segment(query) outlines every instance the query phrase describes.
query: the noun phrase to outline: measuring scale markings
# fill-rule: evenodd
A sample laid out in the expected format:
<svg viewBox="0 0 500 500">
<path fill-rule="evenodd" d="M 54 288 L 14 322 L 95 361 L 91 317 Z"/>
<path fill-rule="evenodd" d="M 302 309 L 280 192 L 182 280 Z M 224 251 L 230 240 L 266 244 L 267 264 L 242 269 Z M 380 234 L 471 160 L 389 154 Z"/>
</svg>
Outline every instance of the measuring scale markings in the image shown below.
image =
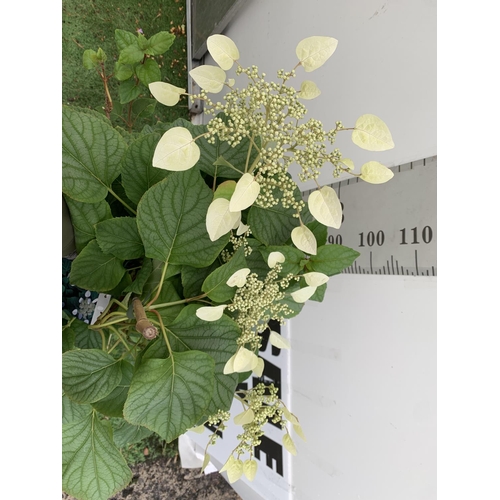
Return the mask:
<svg viewBox="0 0 500 500">
<path fill-rule="evenodd" d="M 375 185 L 353 178 L 328 185 L 337 191 L 343 210 L 343 220 L 339 231 L 329 227 L 328 243 L 344 245 L 358 251 L 360 255 L 353 264 L 342 272 L 350 274 L 370 274 L 428 276 L 437 276 L 437 247 L 436 243 L 437 215 L 437 156 L 390 168 L 396 175 L 387 183 Z M 303 192 L 306 199 L 316 188 Z"/>
</svg>

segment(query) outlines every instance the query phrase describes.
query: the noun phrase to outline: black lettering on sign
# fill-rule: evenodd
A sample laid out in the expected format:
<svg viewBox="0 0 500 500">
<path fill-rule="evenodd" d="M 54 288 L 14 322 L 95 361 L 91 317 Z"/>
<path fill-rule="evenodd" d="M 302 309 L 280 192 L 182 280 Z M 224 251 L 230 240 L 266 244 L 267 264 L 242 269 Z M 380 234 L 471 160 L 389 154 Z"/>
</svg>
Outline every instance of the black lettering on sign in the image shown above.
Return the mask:
<svg viewBox="0 0 500 500">
<path fill-rule="evenodd" d="M 281 332 L 281 326 L 279 322 L 275 320 L 270 320 L 268 324 L 268 328 L 267 328 L 262 332 L 261 337 L 262 337 L 261 346 L 259 350 L 261 352 L 265 352 L 269 341 L 270 331 L 272 330 L 280 334 Z M 273 356 L 279 356 L 281 350 L 273 345 L 271 352 Z"/>
<path fill-rule="evenodd" d="M 266 465 L 270 468 L 274 470 L 283 477 L 283 447 L 279 444 L 264 435 L 260 437 L 261 444 L 254 448 L 254 454 L 256 459 L 260 460 L 260 452 L 265 453 L 266 457 Z M 276 469 L 274 469 L 273 464 L 273 460 L 277 461 L 276 462 Z"/>
<path fill-rule="evenodd" d="M 223 438 L 223 434 L 222 431 L 219 430 L 218 431 L 216 426 L 205 423 L 204 425 L 205 427 L 213 432 L 215 432 L 221 439 Z"/>
</svg>

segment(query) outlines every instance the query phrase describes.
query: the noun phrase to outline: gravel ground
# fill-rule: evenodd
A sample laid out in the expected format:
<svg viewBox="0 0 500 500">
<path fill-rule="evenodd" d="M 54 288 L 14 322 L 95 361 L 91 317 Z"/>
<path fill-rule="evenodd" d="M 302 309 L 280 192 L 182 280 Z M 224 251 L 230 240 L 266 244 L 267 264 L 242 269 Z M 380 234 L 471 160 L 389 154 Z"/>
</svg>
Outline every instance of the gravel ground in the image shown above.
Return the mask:
<svg viewBox="0 0 500 500">
<path fill-rule="evenodd" d="M 141 463 L 131 467 L 133 478 L 130 484 L 121 492 L 108 500 L 242 500 L 239 496 L 219 473 L 215 472 L 207 475 L 203 474 L 200 477 L 200 469 L 185 469 L 180 467 L 178 456 L 174 458 L 162 457 L 153 461 Z M 74 500 L 73 498 L 63 493 L 62 498 L 68 500 Z"/>
</svg>

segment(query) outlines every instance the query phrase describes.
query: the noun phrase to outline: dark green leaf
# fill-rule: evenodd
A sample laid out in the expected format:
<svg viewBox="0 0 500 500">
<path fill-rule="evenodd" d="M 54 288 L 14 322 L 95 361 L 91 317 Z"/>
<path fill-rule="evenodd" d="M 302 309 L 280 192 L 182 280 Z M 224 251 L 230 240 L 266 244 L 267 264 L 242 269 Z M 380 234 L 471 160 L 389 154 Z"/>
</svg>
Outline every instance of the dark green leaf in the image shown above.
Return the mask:
<svg viewBox="0 0 500 500">
<path fill-rule="evenodd" d="M 132 105 L 132 111 L 136 119 L 140 117 L 145 117 L 149 116 L 153 114 L 156 107 L 157 102 L 155 99 L 145 98 L 140 98 L 135 101 Z"/>
<path fill-rule="evenodd" d="M 325 284 L 318 286 L 314 294 L 311 296 L 309 300 L 320 302 L 322 302 L 323 301 L 327 286 L 327 283 L 323 283 Z"/>
<path fill-rule="evenodd" d="M 100 292 L 105 292 L 111 290 L 119 284 L 126 271 L 122 264 L 122 261 L 112 255 L 103 253 L 96 240 L 92 240 L 82 251 L 73 262 L 69 278 L 72 284 L 84 289 Z"/>
<path fill-rule="evenodd" d="M 79 404 L 71 400 L 63 393 L 62 398 L 62 423 L 65 424 L 79 421 L 86 418 L 91 412 L 92 408 L 90 404 Z"/>
<path fill-rule="evenodd" d="M 264 280 L 270 270 L 269 266 L 267 264 L 267 260 L 264 260 L 260 249 L 266 248 L 259 241 L 254 238 L 248 238 L 247 241 L 252 251 L 246 258 L 247 266 L 251 269 L 252 273 L 256 273 L 260 280 Z"/>
<path fill-rule="evenodd" d="M 156 82 L 161 80 L 161 72 L 157 62 L 152 59 L 146 59 L 143 64 L 138 64 L 135 69 L 135 72 L 140 81 L 143 85 L 147 86 L 151 83 Z"/>
<path fill-rule="evenodd" d="M 102 338 L 100 334 L 96 331 L 89 328 L 89 325 L 82 321 L 75 319 L 70 327 L 75 331 L 75 347 L 82 349 L 102 349 Z M 105 333 L 105 340 L 109 336 Z"/>
<path fill-rule="evenodd" d="M 115 29 L 115 40 L 117 47 L 118 51 L 121 51 L 130 45 L 137 45 L 137 37 L 134 33 L 119 29 Z"/>
<path fill-rule="evenodd" d="M 123 419 L 116 420 L 112 419 L 113 433 L 113 438 L 116 445 L 120 448 L 139 442 L 153 434 L 151 430 L 141 426 L 137 426 L 130 424 Z"/>
<path fill-rule="evenodd" d="M 157 433 L 169 443 L 195 424 L 204 412 L 212 396 L 214 380 L 214 361 L 212 357 L 202 352 L 196 351 L 189 351 L 180 353 L 173 353 L 168 359 L 152 359 L 144 361 L 134 374 L 126 403 L 124 409 L 124 417 L 130 423 L 147 427 Z"/>
<path fill-rule="evenodd" d="M 151 299 L 161 279 L 165 263 L 155 259 L 152 259 L 152 270 L 143 288 L 143 291 L 141 295 L 144 302 L 145 302 Z M 181 272 L 182 267 L 178 265 L 172 264 L 169 263 L 165 275 L 164 280 L 167 280 L 171 277 Z"/>
<path fill-rule="evenodd" d="M 216 259 L 210 266 L 203 268 L 196 268 L 189 266 L 182 266 L 181 276 L 184 294 L 185 299 L 200 295 L 202 292 L 201 288 L 204 281 L 209 274 L 219 267 L 219 263 Z"/>
<path fill-rule="evenodd" d="M 178 293 L 172 280 L 176 278 L 171 278 L 164 281 L 160 294 L 155 303 L 158 304 L 162 304 L 179 301 L 181 298 Z M 175 319 L 183 308 L 185 304 L 179 304 L 158 309 L 165 326 L 170 325 Z M 151 313 L 151 318 L 156 319 L 155 315 Z"/>
<path fill-rule="evenodd" d="M 108 354 L 101 350 L 93 349 L 88 350 L 75 350 L 67 352 L 63 354 L 62 369 L 62 381 L 63 389 L 69 398 L 78 403 L 91 403 L 99 400 L 110 394 L 120 382 L 122 376 L 122 372 L 120 362 L 116 360 Z"/>
<path fill-rule="evenodd" d="M 304 256 L 304 252 L 290 246 L 285 245 L 283 246 L 276 246 L 260 247 L 260 251 L 266 263 L 271 252 L 281 252 L 285 257 L 285 262 L 281 263 L 282 269 L 279 275 L 286 275 L 290 273 L 295 275 L 299 273 L 302 269 L 300 263 Z"/>
<path fill-rule="evenodd" d="M 131 143 L 123 159 L 122 174 L 121 179 L 127 195 L 132 201 L 138 204 L 144 193 L 152 186 L 167 177 L 168 171 L 151 166 L 155 148 L 161 136 L 155 133 L 143 136 Z"/>
<path fill-rule="evenodd" d="M 330 276 L 341 273 L 343 269 L 349 267 L 360 254 L 356 251 L 350 248 L 341 245 L 330 244 L 318 247 L 317 254 L 310 257 L 308 267 L 311 271 L 320 272 Z"/>
<path fill-rule="evenodd" d="M 141 295 L 144 287 L 152 271 L 153 267 L 152 260 L 147 258 L 143 260 L 142 266 L 137 273 L 132 283 L 123 290 L 125 292 L 132 292 L 136 294 Z"/>
<path fill-rule="evenodd" d="M 74 349 L 75 341 L 75 337 L 76 335 L 74 330 L 70 324 L 63 326 L 62 333 L 62 351 L 63 353 L 70 350 Z"/>
<path fill-rule="evenodd" d="M 175 40 L 175 35 L 168 32 L 162 31 L 152 36 L 149 40 L 149 47 L 146 52 L 147 54 L 152 55 L 160 55 L 166 52 L 171 46 Z"/>
<path fill-rule="evenodd" d="M 64 107 L 62 124 L 63 140 L 63 150 L 62 154 L 63 168 L 62 191 L 75 200 L 88 203 L 96 203 L 104 200 L 108 193 L 108 189 L 120 173 L 122 158 L 127 146 L 121 135 L 104 119 L 87 112 L 81 112 L 69 107 Z"/>
<path fill-rule="evenodd" d="M 326 244 L 328 235 L 328 227 L 324 225 L 317 221 L 314 221 L 307 224 L 306 225 L 313 233 L 317 241 L 317 246 L 322 246 Z"/>
<path fill-rule="evenodd" d="M 124 293 L 125 289 L 132 284 L 132 279 L 129 273 L 127 272 L 126 272 L 116 287 L 107 292 L 110 295 L 115 298 L 120 299 Z"/>
<path fill-rule="evenodd" d="M 135 99 L 140 95 L 144 88 L 133 79 L 129 79 L 120 83 L 119 90 L 118 92 L 121 105 L 122 104 L 126 104 Z"/>
<path fill-rule="evenodd" d="M 62 490 L 70 495 L 82 500 L 106 500 L 124 488 L 131 480 L 132 474 L 123 457 L 113 442 L 111 425 L 109 421 L 101 421 L 93 411 L 88 417 L 80 421 L 63 425 L 62 452 L 63 464 L 62 468 L 63 476 Z"/>
<path fill-rule="evenodd" d="M 144 255 L 144 248 L 137 227 L 136 219 L 132 217 L 123 217 L 119 218 L 115 218 L 101 222 L 96 225 L 96 230 L 97 242 L 104 253 L 110 254 L 123 260 L 130 260 L 138 258 Z"/>
<path fill-rule="evenodd" d="M 212 263 L 230 239 L 228 234 L 213 243 L 210 239 L 206 227 L 206 214 L 212 199 L 212 191 L 204 182 L 199 172 L 195 168 L 181 172 L 173 172 L 165 179 L 152 187 L 143 196 L 138 205 L 137 221 L 140 234 L 146 250 L 146 256 L 171 263 L 199 267 L 206 267 Z"/>
</svg>

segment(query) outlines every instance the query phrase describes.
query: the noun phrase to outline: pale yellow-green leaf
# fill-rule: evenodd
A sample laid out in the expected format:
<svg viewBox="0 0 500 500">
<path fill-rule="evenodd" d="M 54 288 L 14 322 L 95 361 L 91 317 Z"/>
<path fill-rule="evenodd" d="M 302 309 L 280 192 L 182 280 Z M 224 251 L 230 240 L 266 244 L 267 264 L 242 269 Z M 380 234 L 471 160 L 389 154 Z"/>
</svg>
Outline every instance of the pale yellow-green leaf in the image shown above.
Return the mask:
<svg viewBox="0 0 500 500">
<path fill-rule="evenodd" d="M 295 445 L 290 435 L 288 433 L 283 436 L 282 442 L 286 450 L 293 455 L 297 455 L 297 453 Z"/>
<path fill-rule="evenodd" d="M 317 242 L 315 237 L 311 230 L 305 226 L 301 225 L 293 229 L 291 233 L 291 237 L 292 241 L 297 248 L 311 255 L 316 255 L 317 249 Z"/>
<path fill-rule="evenodd" d="M 235 84 L 235 79 L 231 79 L 233 78 L 229 79 L 228 80 L 227 84 L 231 87 L 233 87 Z"/>
<path fill-rule="evenodd" d="M 189 429 L 191 431 L 196 433 L 201 434 L 203 433 L 205 429 L 204 425 L 200 425 Z"/>
<path fill-rule="evenodd" d="M 216 321 L 222 317 L 224 310 L 228 305 L 222 305 L 216 306 L 212 307 L 212 306 L 201 307 L 196 310 L 196 316 L 200 319 L 207 321 Z"/>
<path fill-rule="evenodd" d="M 270 331 L 270 335 L 269 340 L 272 345 L 280 349 L 290 349 L 290 344 L 288 340 L 278 333 L 274 331 Z"/>
<path fill-rule="evenodd" d="M 267 263 L 270 268 L 274 268 L 275 267 L 277 263 L 281 263 L 285 262 L 285 258 L 284 254 L 278 251 L 274 251 L 269 254 Z"/>
<path fill-rule="evenodd" d="M 340 228 L 342 217 L 342 209 L 340 201 L 334 189 L 329 186 L 324 186 L 318 190 L 311 193 L 308 199 L 308 207 L 311 213 L 317 221 L 329 227 Z"/>
<path fill-rule="evenodd" d="M 226 462 L 220 470 L 219 473 L 221 473 L 228 470 L 228 469 L 234 462 L 236 460 L 234 456 L 232 454 L 227 460 Z"/>
<path fill-rule="evenodd" d="M 251 423 L 254 420 L 255 416 L 254 411 L 250 408 L 248 408 L 248 409 L 239 414 L 234 417 L 234 423 L 237 425 L 243 425 Z"/>
<path fill-rule="evenodd" d="M 366 182 L 373 184 L 381 184 L 386 182 L 390 180 L 394 175 L 394 174 L 390 169 L 378 162 L 374 161 L 371 161 L 364 164 L 361 169 L 361 173 L 360 178 Z"/>
<path fill-rule="evenodd" d="M 296 416 L 292 413 L 285 407 L 284 406 L 282 410 L 285 417 L 292 425 L 297 425 L 300 423 L 299 422 Z"/>
<path fill-rule="evenodd" d="M 341 158 L 339 161 L 347 168 L 350 170 L 354 170 L 354 163 L 351 159 L 345 158 Z"/>
<path fill-rule="evenodd" d="M 327 282 L 328 282 L 329 278 L 326 274 L 318 272 L 310 272 L 303 275 L 302 275 L 306 282 L 308 286 L 316 286 L 314 287 L 320 286 Z"/>
<path fill-rule="evenodd" d="M 184 171 L 190 169 L 196 164 L 200 157 L 200 151 L 189 131 L 183 127 L 175 127 L 168 130 L 162 137 L 158 143 L 155 150 L 152 161 L 153 166 L 159 168 L 172 171 Z"/>
<path fill-rule="evenodd" d="M 258 378 L 260 378 L 262 375 L 264 370 L 265 364 L 263 359 L 259 357 L 256 365 L 253 370 L 253 375 Z"/>
<path fill-rule="evenodd" d="M 222 198 L 214 199 L 208 208 L 206 220 L 206 227 L 211 241 L 216 241 L 222 236 L 228 233 L 239 221 L 241 216 L 241 212 L 231 212 L 229 209 L 229 200 Z"/>
<path fill-rule="evenodd" d="M 384 151 L 394 148 L 394 143 L 388 127 L 381 119 L 374 115 L 370 114 L 365 114 L 358 118 L 352 133 L 352 141 L 358 146 L 363 149 L 371 151 Z"/>
<path fill-rule="evenodd" d="M 334 52 L 339 42 L 335 38 L 322 36 L 313 36 L 300 41 L 296 48 L 296 54 L 301 64 L 306 72 L 310 72 L 322 66 Z"/>
<path fill-rule="evenodd" d="M 244 462 L 243 467 L 243 472 L 245 476 L 246 476 L 248 480 L 253 481 L 256 475 L 258 467 L 257 461 L 250 459 L 248 459 Z"/>
<path fill-rule="evenodd" d="M 293 424 L 293 428 L 294 430 L 300 438 L 304 441 L 306 441 L 306 438 L 300 425 L 301 424 Z"/>
<path fill-rule="evenodd" d="M 241 477 L 243 473 L 243 464 L 242 460 L 238 459 L 235 459 L 228 468 L 227 470 L 227 474 L 229 483 L 233 483 L 241 478 Z"/>
<path fill-rule="evenodd" d="M 240 288 L 245 285 L 247 278 L 251 271 L 249 268 L 242 268 L 231 275 L 231 277 L 227 280 L 226 285 L 230 287 L 236 287 Z"/>
<path fill-rule="evenodd" d="M 224 70 L 228 71 L 239 58 L 239 51 L 233 40 L 226 36 L 218 34 L 207 37 L 207 47 L 210 54 L 216 63 Z"/>
<path fill-rule="evenodd" d="M 173 106 L 179 102 L 180 96 L 186 92 L 186 90 L 182 88 L 163 82 L 157 81 L 159 82 L 153 82 L 149 84 L 149 89 L 154 98 L 159 102 L 167 106 Z"/>
<path fill-rule="evenodd" d="M 231 212 L 241 211 L 251 206 L 258 197 L 260 190 L 260 185 L 250 173 L 245 173 L 238 181 L 234 192 L 231 198 L 229 208 Z"/>
<path fill-rule="evenodd" d="M 315 286 L 308 286 L 291 293 L 291 295 L 294 301 L 298 303 L 303 303 L 307 301 L 315 292 L 317 287 Z"/>
<path fill-rule="evenodd" d="M 207 453 L 205 453 L 203 462 L 201 470 L 202 471 L 206 470 L 205 469 L 208 465 L 210 461 L 210 455 Z"/>
<path fill-rule="evenodd" d="M 211 93 L 217 93 L 221 91 L 226 80 L 226 73 L 220 68 L 216 66 L 207 65 L 203 65 L 192 69 L 189 73 L 195 82 L 204 90 Z"/>
<path fill-rule="evenodd" d="M 223 374 L 227 375 L 235 372 L 234 365 L 234 361 L 236 357 L 236 354 L 234 354 L 226 363 L 223 370 Z"/>
<path fill-rule="evenodd" d="M 241 221 L 236 232 L 236 235 L 239 236 L 247 232 L 249 228 L 249 226 L 244 224 Z"/>
<path fill-rule="evenodd" d="M 240 347 L 237 353 L 233 362 L 234 370 L 235 372 L 242 373 L 246 371 L 253 371 L 258 362 L 258 357 L 252 352 L 244 347 Z"/>
<path fill-rule="evenodd" d="M 300 90 L 298 96 L 300 99 L 309 100 L 313 99 L 317 97 L 321 94 L 321 90 L 318 88 L 314 82 L 306 80 L 302 82 Z"/>
</svg>

